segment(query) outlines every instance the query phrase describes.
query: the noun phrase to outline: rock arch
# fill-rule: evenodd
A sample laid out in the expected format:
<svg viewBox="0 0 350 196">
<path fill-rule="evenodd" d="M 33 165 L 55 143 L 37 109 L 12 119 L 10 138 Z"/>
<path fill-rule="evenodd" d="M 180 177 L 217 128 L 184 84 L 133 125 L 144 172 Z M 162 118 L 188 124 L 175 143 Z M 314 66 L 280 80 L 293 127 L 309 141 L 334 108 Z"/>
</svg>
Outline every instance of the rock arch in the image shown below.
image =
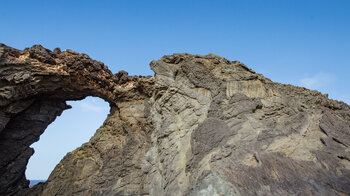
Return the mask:
<svg viewBox="0 0 350 196">
<path fill-rule="evenodd" d="M 22 51 L 7 46 L 2 44 L 0 47 L 0 81 L 1 85 L 0 96 L 0 194 L 13 194 L 28 187 L 28 182 L 25 177 L 24 173 L 29 158 L 35 152 L 29 147 L 32 143 L 36 142 L 49 124 L 66 109 L 71 107 L 65 103 L 68 100 L 79 100 L 83 99 L 87 96 L 96 96 L 108 101 L 113 111 L 117 110 L 117 102 L 122 102 L 132 99 L 137 99 L 141 100 L 145 99 L 147 95 L 144 91 L 147 87 L 140 88 L 141 85 L 147 85 L 148 77 L 131 77 L 124 71 L 114 74 L 101 62 L 93 60 L 86 54 L 80 54 L 71 50 L 67 50 L 62 52 L 58 48 L 53 51 L 46 49 L 39 45 L 35 45 Z"/>
<path fill-rule="evenodd" d="M 350 106 L 342 102 L 332 100 L 319 92 L 293 86 L 276 83 L 253 71 L 238 61 L 231 61 L 213 54 L 205 55 L 176 54 L 163 57 L 159 60 L 151 62 L 151 68 L 156 73 L 154 77 L 129 77 L 124 71 L 114 75 L 102 63 L 92 60 L 87 55 L 68 50 L 62 53 L 58 48 L 52 52 L 38 45 L 22 51 L 1 45 L 0 54 L 0 195 L 186 195 L 298 195 L 302 194 L 319 195 L 350 195 Z M 88 142 L 64 157 L 51 174 L 47 182 L 28 189 L 28 183 L 24 176 L 25 165 L 33 152 L 28 146 L 36 140 L 50 122 L 65 109 L 69 107 L 64 101 L 81 99 L 87 96 L 99 96 L 110 103 L 111 111 L 103 125 Z"/>
</svg>

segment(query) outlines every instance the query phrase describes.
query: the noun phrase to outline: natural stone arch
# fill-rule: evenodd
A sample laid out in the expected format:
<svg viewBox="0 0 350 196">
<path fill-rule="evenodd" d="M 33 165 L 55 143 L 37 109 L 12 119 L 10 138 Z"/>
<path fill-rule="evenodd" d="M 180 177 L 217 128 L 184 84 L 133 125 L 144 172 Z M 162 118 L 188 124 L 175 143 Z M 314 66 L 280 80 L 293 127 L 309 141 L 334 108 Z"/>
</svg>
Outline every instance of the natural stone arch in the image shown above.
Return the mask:
<svg viewBox="0 0 350 196">
<path fill-rule="evenodd" d="M 24 172 L 29 159 L 34 152 L 29 146 L 33 143 L 39 140 L 39 137 L 50 123 L 66 109 L 71 107 L 65 103 L 68 100 L 79 100 L 83 99 L 87 96 L 94 96 L 99 97 L 107 101 L 113 109 L 116 105 L 116 100 L 120 101 L 131 98 L 144 99 L 146 94 L 141 90 L 146 88 L 140 88 L 140 85 L 148 85 L 142 80 L 148 80 L 148 78 L 138 77 L 130 77 L 126 72 L 122 71 L 114 75 L 103 63 L 93 60 L 87 54 L 80 54 L 71 50 L 67 50 L 63 52 L 56 48 L 53 52 L 38 45 L 26 49 L 22 51 L 0 44 L 0 81 L 1 85 L 0 92 L 0 187 L 0 194 L 13 194 L 28 187 L 28 181 L 26 180 Z"/>
<path fill-rule="evenodd" d="M 40 131 L 67 107 L 64 101 L 71 99 L 80 99 L 88 95 L 98 96 L 108 101 L 111 106 L 111 112 L 101 127 L 89 141 L 62 159 L 45 183 L 28 190 L 22 171 L 30 154 L 29 145 L 18 143 L 13 140 L 0 148 L 2 157 L 6 157 L 9 152 L 18 153 L 12 160 L 4 162 L 0 169 L 1 194 L 32 195 L 199 195 L 207 194 L 239 195 L 299 195 L 304 193 L 314 195 L 342 195 L 350 193 L 350 154 L 348 150 L 350 143 L 350 107 L 344 103 L 332 100 L 319 92 L 289 85 L 278 84 L 251 70 L 238 61 L 231 61 L 213 54 L 205 55 L 176 54 L 163 57 L 159 60 L 150 62 L 156 77 L 129 77 L 123 72 L 116 75 L 108 74 L 104 67 L 97 67 L 98 71 L 94 71 L 93 61 L 86 56 L 70 51 L 62 53 L 57 50 L 51 52 L 37 45 L 22 52 L 2 45 L 0 52 L 1 112 L 1 138 L 7 133 L 22 142 L 32 139 L 25 134 L 30 128 L 20 129 L 28 124 Z M 18 134 L 11 129 L 16 127 L 20 130 Z M 36 115 L 41 112 L 46 115 Z"/>
</svg>

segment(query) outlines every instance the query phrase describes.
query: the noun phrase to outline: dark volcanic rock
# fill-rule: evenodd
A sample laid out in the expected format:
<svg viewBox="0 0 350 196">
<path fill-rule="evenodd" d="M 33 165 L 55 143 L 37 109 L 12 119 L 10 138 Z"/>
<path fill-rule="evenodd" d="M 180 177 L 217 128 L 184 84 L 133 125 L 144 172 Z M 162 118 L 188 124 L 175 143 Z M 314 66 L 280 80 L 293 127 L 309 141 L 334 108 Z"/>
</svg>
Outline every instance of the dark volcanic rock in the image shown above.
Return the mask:
<svg viewBox="0 0 350 196">
<path fill-rule="evenodd" d="M 328 99 L 326 95 L 298 87 L 276 83 L 254 72 L 238 61 L 229 61 L 213 54 L 205 55 L 173 54 L 151 62 L 151 67 L 155 73 L 154 77 L 129 76 L 125 70 L 113 75 L 103 63 L 91 59 L 85 54 L 80 54 L 71 50 L 63 51 L 56 49 L 52 52 L 38 45 L 21 51 L 0 44 L 0 195 L 7 195 L 274 195 L 350 195 L 350 107 L 344 103 Z M 66 100 L 80 100 L 87 96 L 98 96 L 109 102 L 111 107 L 110 114 L 88 143 L 67 154 L 56 167 L 47 181 L 30 188 L 24 174 L 27 162 L 34 151 L 29 146 L 38 139 L 48 125 L 68 107 Z"/>
</svg>

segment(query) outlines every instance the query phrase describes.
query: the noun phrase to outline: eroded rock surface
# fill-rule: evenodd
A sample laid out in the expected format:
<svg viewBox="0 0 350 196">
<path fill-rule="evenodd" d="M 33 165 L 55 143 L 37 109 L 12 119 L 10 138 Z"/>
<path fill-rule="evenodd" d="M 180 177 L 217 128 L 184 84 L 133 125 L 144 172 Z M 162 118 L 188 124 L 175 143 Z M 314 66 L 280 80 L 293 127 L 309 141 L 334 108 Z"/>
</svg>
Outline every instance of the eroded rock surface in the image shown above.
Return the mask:
<svg viewBox="0 0 350 196">
<path fill-rule="evenodd" d="M 68 154 L 56 168 L 54 173 L 50 177 L 44 188 L 40 185 L 35 187 L 35 195 L 42 189 L 42 195 L 70 195 L 81 194 L 85 195 L 87 190 L 92 191 L 96 188 L 108 189 L 115 179 L 119 179 L 114 172 L 118 171 L 118 175 L 135 180 L 134 176 L 140 174 L 133 168 L 134 160 L 126 155 L 139 154 L 142 158 L 142 152 L 137 149 L 145 150 L 147 146 L 147 134 L 149 127 L 145 122 L 143 111 L 145 98 L 148 98 L 153 79 L 149 77 L 130 77 L 123 71 L 113 75 L 103 63 L 91 59 L 86 55 L 69 50 L 62 52 L 58 49 L 51 51 L 37 45 L 22 51 L 1 45 L 0 76 L 0 181 L 0 194 L 7 195 L 30 194 L 34 189 L 28 189 L 29 182 L 25 177 L 25 171 L 27 163 L 34 150 L 28 146 L 36 141 L 50 123 L 66 109 L 71 107 L 66 104 L 66 100 L 79 100 L 89 96 L 99 96 L 110 103 L 111 113 L 101 129 L 91 141 L 75 151 Z M 133 191 L 135 186 L 120 182 L 121 186 L 125 186 L 129 190 Z"/>
<path fill-rule="evenodd" d="M 104 64 L 91 59 L 86 55 L 69 50 L 62 52 L 57 48 L 52 52 L 38 45 L 22 51 L 1 45 L 0 50 L 0 107 L 0 194 L 9 195 L 350 195 L 350 107 L 344 103 L 328 99 L 326 95 L 303 88 L 275 83 L 250 69 L 238 61 L 230 61 L 213 54 L 205 55 L 176 54 L 163 57 L 159 60 L 151 62 L 151 68 L 155 73 L 154 77 L 130 77 L 123 71 L 113 75 Z M 25 167 L 33 151 L 29 146 L 39 139 L 40 135 L 51 122 L 67 108 L 66 100 L 80 100 L 87 96 L 98 96 L 109 102 L 111 107 L 110 114 L 88 143 L 67 154 L 50 175 L 48 181 L 30 188 L 24 175 Z"/>
</svg>

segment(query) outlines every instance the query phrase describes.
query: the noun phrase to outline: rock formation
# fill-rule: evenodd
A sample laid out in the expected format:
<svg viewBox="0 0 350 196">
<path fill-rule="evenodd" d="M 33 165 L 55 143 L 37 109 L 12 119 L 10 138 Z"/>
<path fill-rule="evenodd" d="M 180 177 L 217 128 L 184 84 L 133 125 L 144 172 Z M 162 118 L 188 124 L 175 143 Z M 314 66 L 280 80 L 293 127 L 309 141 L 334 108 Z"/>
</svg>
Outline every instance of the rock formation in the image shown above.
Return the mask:
<svg viewBox="0 0 350 196">
<path fill-rule="evenodd" d="M 62 52 L 58 49 L 51 51 L 37 45 L 22 51 L 0 44 L 0 195 L 203 195 L 350 195 L 350 107 L 344 103 L 328 99 L 326 95 L 300 87 L 275 83 L 250 69 L 238 61 L 230 61 L 213 54 L 205 55 L 176 54 L 163 57 L 159 60 L 150 62 L 151 68 L 155 73 L 155 77 L 130 76 L 123 71 L 113 75 L 103 63 L 93 60 L 86 55 L 69 50 Z M 29 146 L 38 139 L 47 126 L 64 110 L 70 108 L 65 101 L 82 99 L 88 96 L 98 96 L 109 102 L 111 107 L 109 116 L 91 139 L 76 150 L 67 154 L 55 168 L 47 181 L 30 188 L 24 174 L 28 160 L 35 151 Z"/>
</svg>

